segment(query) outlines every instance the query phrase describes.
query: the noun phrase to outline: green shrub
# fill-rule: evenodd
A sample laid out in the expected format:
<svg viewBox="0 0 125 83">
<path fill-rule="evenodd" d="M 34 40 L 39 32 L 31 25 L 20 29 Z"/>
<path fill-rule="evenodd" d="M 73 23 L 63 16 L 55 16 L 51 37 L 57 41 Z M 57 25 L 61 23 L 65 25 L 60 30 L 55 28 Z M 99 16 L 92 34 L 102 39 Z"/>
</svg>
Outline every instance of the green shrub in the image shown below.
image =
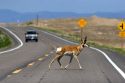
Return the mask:
<svg viewBox="0 0 125 83">
<path fill-rule="evenodd" d="M 34 23 L 30 21 L 31 22 L 27 22 L 26 25 L 32 25 Z"/>
<path fill-rule="evenodd" d="M 11 44 L 11 40 L 10 39 L 7 35 L 3 34 L 0 30 L 0 48 L 6 47 L 10 45 Z"/>
</svg>

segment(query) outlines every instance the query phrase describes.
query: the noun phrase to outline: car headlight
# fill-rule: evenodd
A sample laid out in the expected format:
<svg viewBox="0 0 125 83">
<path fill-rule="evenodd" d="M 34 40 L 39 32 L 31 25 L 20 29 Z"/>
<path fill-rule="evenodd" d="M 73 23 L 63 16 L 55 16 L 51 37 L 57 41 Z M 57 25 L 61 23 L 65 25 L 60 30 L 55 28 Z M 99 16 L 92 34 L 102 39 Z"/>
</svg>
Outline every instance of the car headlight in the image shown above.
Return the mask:
<svg viewBox="0 0 125 83">
<path fill-rule="evenodd" d="M 27 37 L 30 35 L 25 35 Z"/>
</svg>

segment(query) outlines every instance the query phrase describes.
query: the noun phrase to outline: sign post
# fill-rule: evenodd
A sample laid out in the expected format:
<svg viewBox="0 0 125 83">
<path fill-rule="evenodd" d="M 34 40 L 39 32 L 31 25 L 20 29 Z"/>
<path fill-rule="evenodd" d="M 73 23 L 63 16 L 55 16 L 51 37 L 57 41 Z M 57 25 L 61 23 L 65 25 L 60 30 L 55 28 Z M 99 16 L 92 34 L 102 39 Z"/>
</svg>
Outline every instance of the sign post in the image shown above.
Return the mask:
<svg viewBox="0 0 125 83">
<path fill-rule="evenodd" d="M 124 44 L 125 32 L 125 21 L 123 20 L 119 23 L 118 28 L 121 32 L 119 32 L 119 37 L 121 37 L 121 48 L 124 48 Z"/>
<path fill-rule="evenodd" d="M 82 41 L 83 32 L 83 28 L 87 25 L 87 21 L 83 19 L 80 19 L 78 22 L 79 28 L 80 26 L 81 33 L 80 37 L 81 35 L 81 39 Z"/>
<path fill-rule="evenodd" d="M 121 48 L 124 48 L 124 41 L 125 35 L 125 31 L 121 31 L 120 33 L 119 31 L 119 37 L 121 37 Z"/>
</svg>

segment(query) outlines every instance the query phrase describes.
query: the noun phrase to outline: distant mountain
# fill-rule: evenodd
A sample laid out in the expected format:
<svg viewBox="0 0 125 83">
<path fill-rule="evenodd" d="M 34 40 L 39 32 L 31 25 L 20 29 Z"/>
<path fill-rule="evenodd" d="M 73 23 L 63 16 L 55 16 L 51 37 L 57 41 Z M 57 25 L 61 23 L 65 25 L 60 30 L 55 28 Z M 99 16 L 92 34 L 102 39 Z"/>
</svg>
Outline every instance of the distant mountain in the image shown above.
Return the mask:
<svg viewBox="0 0 125 83">
<path fill-rule="evenodd" d="M 22 15 L 19 13 L 14 11 L 8 10 L 0 10 L 0 22 L 12 22 L 16 20 L 18 19 L 16 18 L 18 18 Z"/>
<path fill-rule="evenodd" d="M 16 21 L 21 22 L 23 22 L 35 19 L 37 18 L 37 16 L 41 19 L 45 19 L 60 18 L 71 18 L 86 17 L 93 16 L 93 15 L 101 17 L 112 18 L 125 18 L 125 12 L 119 12 L 115 13 L 107 12 L 100 12 L 87 14 L 83 14 L 71 12 L 47 12 L 49 11 L 38 12 L 30 13 L 32 12 L 26 13 L 22 13 L 10 10 L 2 9 L 0 11 L 0 22 L 18 22 Z"/>
<path fill-rule="evenodd" d="M 125 18 L 125 11 L 120 11 L 122 12 L 99 12 L 92 14 L 100 17 L 113 18 Z"/>
</svg>

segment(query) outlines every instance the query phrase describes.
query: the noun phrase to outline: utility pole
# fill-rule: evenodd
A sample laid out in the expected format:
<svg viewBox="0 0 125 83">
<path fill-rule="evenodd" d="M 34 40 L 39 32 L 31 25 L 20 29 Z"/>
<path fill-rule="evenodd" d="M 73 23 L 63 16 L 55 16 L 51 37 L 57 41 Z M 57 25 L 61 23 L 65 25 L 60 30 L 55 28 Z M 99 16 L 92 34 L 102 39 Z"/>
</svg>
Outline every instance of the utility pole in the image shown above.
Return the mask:
<svg viewBox="0 0 125 83">
<path fill-rule="evenodd" d="M 37 27 L 39 23 L 39 15 L 37 13 L 36 22 Z"/>
<path fill-rule="evenodd" d="M 17 22 L 18 28 L 20 24 L 20 20 L 18 18 Z"/>
</svg>

